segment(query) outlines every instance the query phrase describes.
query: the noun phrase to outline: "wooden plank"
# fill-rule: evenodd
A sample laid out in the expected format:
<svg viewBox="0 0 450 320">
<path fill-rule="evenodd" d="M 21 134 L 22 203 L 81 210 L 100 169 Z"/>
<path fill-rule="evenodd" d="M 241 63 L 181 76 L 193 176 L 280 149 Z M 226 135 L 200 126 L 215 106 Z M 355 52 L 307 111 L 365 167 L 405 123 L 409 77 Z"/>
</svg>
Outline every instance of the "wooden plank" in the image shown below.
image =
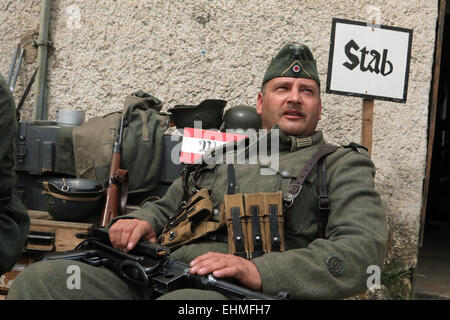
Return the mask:
<svg viewBox="0 0 450 320">
<path fill-rule="evenodd" d="M 367 148 L 370 155 L 372 154 L 372 141 L 373 125 L 374 99 L 363 99 L 362 112 L 362 120 L 361 141 L 361 145 Z"/>
<path fill-rule="evenodd" d="M 83 239 L 78 238 L 76 234 L 85 234 L 93 225 L 89 223 L 80 223 L 54 220 L 48 212 L 28 210 L 30 218 L 30 231 L 41 231 L 55 233 L 55 251 L 59 252 L 64 251 L 73 250 Z M 0 300 L 6 295 L 12 283 L 19 273 L 29 265 L 37 261 L 38 259 L 38 254 L 30 252 L 27 252 L 27 249 L 48 250 L 52 250 L 54 246 L 44 246 L 27 243 L 27 245 L 23 253 L 11 271 L 0 276 Z"/>
<path fill-rule="evenodd" d="M 73 228 L 78 229 L 82 228 L 82 229 L 91 227 L 93 223 L 79 222 L 74 222 L 55 220 L 53 218 L 48 212 L 42 211 L 38 211 L 28 210 L 28 215 L 29 213 L 30 218 L 35 225 L 49 225 L 56 226 L 64 228 Z"/>
<path fill-rule="evenodd" d="M 29 211 L 30 219 L 30 231 L 37 231 L 50 232 L 55 234 L 55 249 L 57 252 L 71 250 L 75 248 L 83 239 L 78 238 L 77 234 L 87 233 L 88 231 L 93 225 L 89 223 L 82 223 L 62 221 L 53 220 L 51 216 L 47 212 L 35 211 Z M 36 248 L 27 244 L 27 248 Z"/>
<path fill-rule="evenodd" d="M 23 254 L 19 259 L 11 271 L 5 273 L 0 276 L 0 295 L 6 295 L 15 278 L 19 275 L 22 270 L 32 263 L 36 262 L 37 261 L 37 257 L 38 256 L 34 255 Z"/>
<path fill-rule="evenodd" d="M 428 196 L 431 167 L 433 147 L 435 134 L 435 130 L 437 110 L 437 106 L 439 87 L 442 48 L 444 25 L 446 6 L 446 0 L 440 0 L 439 5 L 439 10 L 438 25 L 436 43 L 433 79 L 432 96 L 429 120 L 430 118 L 429 126 L 428 143 L 426 163 L 425 176 L 423 188 L 421 216 L 419 235 L 419 247 L 422 247 L 423 243 L 424 230 L 425 224 L 426 213 L 428 202 Z"/>
</svg>

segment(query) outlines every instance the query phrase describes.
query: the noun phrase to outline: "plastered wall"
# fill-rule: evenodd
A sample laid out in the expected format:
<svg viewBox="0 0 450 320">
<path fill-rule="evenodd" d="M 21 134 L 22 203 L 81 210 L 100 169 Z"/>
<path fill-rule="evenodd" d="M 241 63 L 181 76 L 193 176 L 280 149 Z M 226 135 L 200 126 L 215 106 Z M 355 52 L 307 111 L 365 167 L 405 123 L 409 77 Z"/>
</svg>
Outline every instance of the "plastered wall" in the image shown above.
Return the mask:
<svg viewBox="0 0 450 320">
<path fill-rule="evenodd" d="M 386 0 L 382 1 L 366 0 L 264 0 L 176 0 L 61 0 L 52 2 L 49 38 L 51 42 L 47 90 L 48 94 L 48 118 L 55 121 L 57 110 L 64 108 L 85 110 L 87 119 L 122 109 L 125 95 L 141 89 L 163 100 L 165 110 L 177 104 L 196 104 L 207 98 L 226 99 L 229 107 L 240 103 L 255 105 L 256 97 L 265 68 L 273 55 L 288 41 L 304 42 L 311 48 L 317 61 L 322 84 L 326 83 L 332 17 L 369 22 L 376 18 L 376 23 L 414 30 L 407 103 L 375 101 L 373 133 L 373 159 L 377 167 L 376 185 L 386 206 L 390 231 L 390 237 L 386 261 L 400 261 L 406 268 L 415 266 L 427 143 L 428 115 L 438 4 L 437 0 Z M 15 46 L 21 42 L 27 49 L 14 93 L 17 102 L 36 66 L 36 50 L 32 45 L 32 39 L 37 35 L 41 0 L 0 0 L 0 73 L 7 75 Z M 353 141 L 360 142 L 362 99 L 326 94 L 322 85 L 322 98 L 324 109 L 320 126 L 329 142 L 344 144 Z M 33 89 L 23 108 L 22 119 L 31 119 Z"/>
</svg>

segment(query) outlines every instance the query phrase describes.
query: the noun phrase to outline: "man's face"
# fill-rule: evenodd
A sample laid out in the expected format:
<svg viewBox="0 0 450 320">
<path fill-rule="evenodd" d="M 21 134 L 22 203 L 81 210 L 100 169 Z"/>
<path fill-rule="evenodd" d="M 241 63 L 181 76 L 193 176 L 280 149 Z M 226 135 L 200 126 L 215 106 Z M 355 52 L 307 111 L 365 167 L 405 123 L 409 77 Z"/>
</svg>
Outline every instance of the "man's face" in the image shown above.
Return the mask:
<svg viewBox="0 0 450 320">
<path fill-rule="evenodd" d="M 286 135 L 305 136 L 309 136 L 314 132 L 321 117 L 322 106 L 320 96 L 319 87 L 316 81 L 311 79 L 286 77 L 277 77 L 266 82 L 265 87 L 258 95 L 256 107 L 257 111 L 261 116 L 263 128 L 269 130 L 277 123 L 280 128 Z"/>
</svg>

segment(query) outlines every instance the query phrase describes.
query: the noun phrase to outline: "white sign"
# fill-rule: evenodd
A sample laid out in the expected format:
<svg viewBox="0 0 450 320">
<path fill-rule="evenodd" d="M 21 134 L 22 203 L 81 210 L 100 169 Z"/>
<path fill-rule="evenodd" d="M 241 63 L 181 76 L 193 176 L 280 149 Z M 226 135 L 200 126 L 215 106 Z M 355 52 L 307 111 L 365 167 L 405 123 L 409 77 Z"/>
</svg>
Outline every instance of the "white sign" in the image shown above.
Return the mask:
<svg viewBox="0 0 450 320">
<path fill-rule="evenodd" d="M 378 99 L 399 102 L 406 102 L 412 37 L 413 30 L 372 24 L 333 18 L 332 25 L 327 84 L 326 92 L 354 96 L 358 96 L 371 99 Z"/>
<path fill-rule="evenodd" d="M 183 138 L 180 156 L 180 162 L 190 164 L 197 163 L 207 151 L 221 146 L 232 141 L 238 141 L 247 137 L 247 135 L 230 133 L 211 130 L 205 130 L 194 128 L 184 128 Z"/>
</svg>

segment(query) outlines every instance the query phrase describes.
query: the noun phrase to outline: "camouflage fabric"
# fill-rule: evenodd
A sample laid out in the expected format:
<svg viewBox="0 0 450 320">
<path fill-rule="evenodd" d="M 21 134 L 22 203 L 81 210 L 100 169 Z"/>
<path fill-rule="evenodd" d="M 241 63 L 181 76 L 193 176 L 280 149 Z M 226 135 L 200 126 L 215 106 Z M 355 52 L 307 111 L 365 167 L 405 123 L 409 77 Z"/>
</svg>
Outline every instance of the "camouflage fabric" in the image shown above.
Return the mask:
<svg viewBox="0 0 450 320">
<path fill-rule="evenodd" d="M 17 125 L 15 115 L 15 106 L 13 98 L 4 78 L 0 74 L 0 128 L 2 128 L 2 137 L 0 140 L 0 274 L 10 270 L 22 252 L 29 226 L 29 217 L 26 209 L 17 197 L 12 194 L 12 190 L 17 181 L 17 177 L 14 171 L 14 142 Z"/>
</svg>

